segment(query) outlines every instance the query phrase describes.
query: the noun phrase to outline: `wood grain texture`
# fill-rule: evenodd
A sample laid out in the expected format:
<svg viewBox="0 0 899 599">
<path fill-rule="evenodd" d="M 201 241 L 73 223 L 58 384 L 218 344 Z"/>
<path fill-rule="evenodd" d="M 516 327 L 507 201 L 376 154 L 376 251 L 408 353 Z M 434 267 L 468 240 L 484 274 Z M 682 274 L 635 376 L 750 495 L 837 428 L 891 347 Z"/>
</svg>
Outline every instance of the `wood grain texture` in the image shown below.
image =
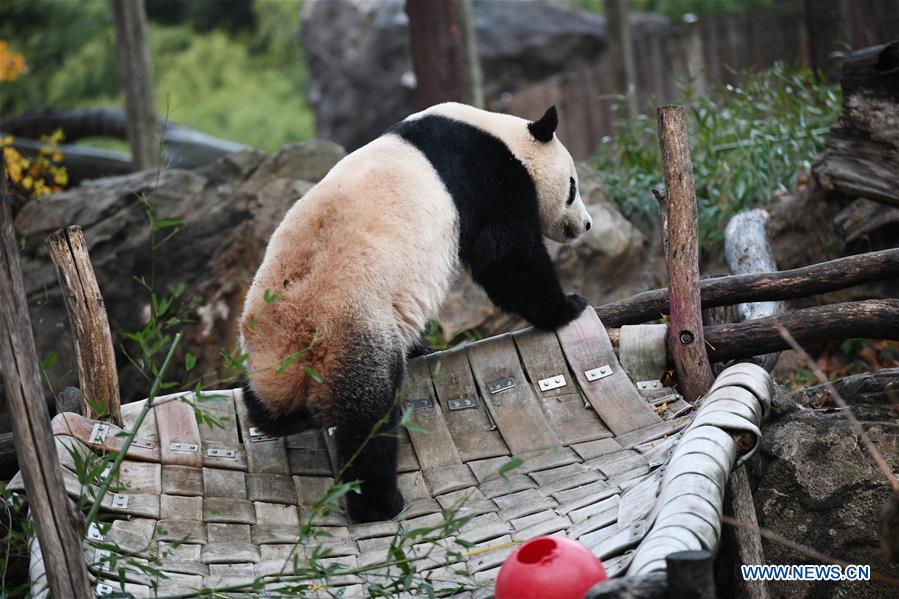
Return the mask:
<svg viewBox="0 0 899 599">
<path fill-rule="evenodd" d="M 524 374 L 511 336 L 492 337 L 488 342 L 478 342 L 469 346 L 467 351 L 474 375 L 482 396 L 505 442 L 515 455 L 559 446 L 560 442 L 553 433 Z M 505 379 L 511 379 L 514 386 L 498 392 L 491 392 L 490 385 Z"/>
<path fill-rule="evenodd" d="M 726 527 L 723 542 L 723 550 L 728 550 L 728 539 L 733 543 L 729 562 L 735 564 L 733 578 L 739 596 L 749 599 L 768 599 L 770 595 L 766 581 L 747 581 L 739 574 L 737 564 L 766 564 L 760 535 L 758 531 L 759 525 L 748 475 L 746 467 L 741 467 L 732 472 L 728 482 L 724 505 L 724 512 L 747 526 Z"/>
<path fill-rule="evenodd" d="M 587 307 L 578 319 L 557 330 L 557 335 L 568 362 L 588 400 L 608 428 L 617 435 L 626 433 L 658 423 L 661 419 L 638 393 L 633 384 L 618 362 L 607 334 L 592 308 Z M 586 372 L 607 365 L 612 372 L 603 378 L 591 381 L 586 378 Z"/>
<path fill-rule="evenodd" d="M 419 463 L 424 470 L 462 463 L 445 421 L 443 412 L 436 399 L 427 362 L 423 357 L 409 362 L 406 380 L 400 391 L 400 399 L 403 409 L 415 402 L 424 402 L 429 406 L 412 409 L 411 424 L 424 430 L 407 429 Z"/>
<path fill-rule="evenodd" d="M 16 449 L 28 500 L 45 564 L 50 591 L 54 597 L 88 597 L 92 593 L 81 545 L 81 533 L 67 499 L 55 443 L 51 431 L 49 413 L 43 394 L 20 264 L 10 208 L 5 191 L 0 196 L 0 296 L 3 300 L 0 304 L 0 366 L 13 432 L 17 441 Z"/>
<path fill-rule="evenodd" d="M 899 249 L 888 249 L 879 251 L 856 255 L 786 271 L 756 274 L 745 274 L 705 279 L 700 282 L 702 308 L 708 308 L 750 302 L 789 300 L 842 289 L 880 280 L 899 277 Z M 625 324 L 637 324 L 657 319 L 670 312 L 667 289 L 656 289 L 637 294 L 629 298 L 596 307 L 597 314 L 607 327 L 618 327 Z"/>
<path fill-rule="evenodd" d="M 480 396 L 465 352 L 441 352 L 427 356 L 427 360 L 438 399 L 444 411 L 444 418 L 463 462 L 509 455 L 509 450 L 487 411 L 484 401 Z M 458 410 L 449 410 L 449 401 L 473 397 L 476 403 L 474 408 Z"/>
<path fill-rule="evenodd" d="M 669 342 L 681 389 L 686 400 L 692 403 L 700 398 L 710 386 L 713 378 L 709 361 L 704 348 L 699 281 L 697 210 L 685 109 L 680 106 L 662 106 L 657 110 L 659 135 L 666 185 L 668 250 L 666 256 L 670 303 Z"/>
<path fill-rule="evenodd" d="M 104 303 L 90 260 L 83 232 L 79 226 L 70 226 L 56 231 L 47 238 L 46 244 L 58 275 L 73 340 L 79 375 L 80 388 L 84 401 L 83 413 L 90 418 L 111 420 L 121 426 L 120 401 L 115 353 Z M 95 414 L 90 405 L 103 406 L 103 413 Z"/>
<path fill-rule="evenodd" d="M 603 424 L 596 413 L 585 405 L 585 400 L 581 395 L 575 379 L 569 370 L 557 338 L 554 333 L 529 328 L 515 333 L 512 336 L 534 391 L 543 410 L 557 437 L 566 445 L 610 437 L 612 433 Z M 563 375 L 566 384 L 561 387 L 544 391 L 539 386 L 539 380 L 555 378 Z"/>
<path fill-rule="evenodd" d="M 844 94 L 842 113 L 829 135 L 824 148 L 813 169 L 814 176 L 822 187 L 850 197 L 862 197 L 899 207 L 899 189 L 895 183 L 899 160 L 899 132 L 891 125 L 899 115 L 899 39 L 888 43 L 852 52 L 844 61 L 841 82 Z"/>
</svg>

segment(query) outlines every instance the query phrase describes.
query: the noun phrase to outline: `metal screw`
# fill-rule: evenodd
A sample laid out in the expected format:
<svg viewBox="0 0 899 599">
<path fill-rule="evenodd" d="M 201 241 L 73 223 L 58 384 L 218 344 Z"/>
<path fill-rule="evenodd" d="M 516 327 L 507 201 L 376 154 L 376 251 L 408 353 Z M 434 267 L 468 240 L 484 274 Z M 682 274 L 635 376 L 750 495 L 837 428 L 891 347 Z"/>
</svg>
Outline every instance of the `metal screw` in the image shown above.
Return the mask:
<svg viewBox="0 0 899 599">
<path fill-rule="evenodd" d="M 680 332 L 679 340 L 683 345 L 687 345 L 693 342 L 695 336 L 689 331 L 685 331 Z"/>
</svg>

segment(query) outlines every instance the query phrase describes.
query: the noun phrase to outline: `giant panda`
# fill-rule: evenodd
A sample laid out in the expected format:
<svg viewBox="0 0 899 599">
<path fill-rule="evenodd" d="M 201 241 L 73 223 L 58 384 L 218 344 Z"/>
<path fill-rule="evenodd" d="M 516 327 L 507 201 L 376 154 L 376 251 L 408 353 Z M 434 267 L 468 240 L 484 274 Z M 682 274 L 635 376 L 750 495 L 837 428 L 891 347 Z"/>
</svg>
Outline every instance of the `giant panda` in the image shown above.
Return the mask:
<svg viewBox="0 0 899 599">
<path fill-rule="evenodd" d="M 385 431 L 398 426 L 395 397 L 404 375 L 406 355 L 416 347 L 429 320 L 434 317 L 458 271 L 464 267 L 500 309 L 520 315 L 539 328 L 554 329 L 576 318 L 587 304 L 579 294 L 564 294 L 542 238 L 569 243 L 591 228 L 591 220 L 578 193 L 576 168 L 569 153 L 555 135 L 557 112 L 551 106 L 537 122 L 454 103 L 443 103 L 407 117 L 378 138 L 343 158 L 322 180 L 290 208 L 272 236 L 247 295 L 240 323 L 241 343 L 247 359 L 248 378 L 243 395 L 252 423 L 266 433 L 283 436 L 311 427 L 334 427 L 340 465 L 359 452 L 342 474 L 343 481 L 361 480 L 361 493 L 347 495 L 349 517 L 359 522 L 393 518 L 404 506 L 397 484 L 398 439 L 393 435 L 376 435 L 358 452 L 375 424 L 390 413 Z"/>
</svg>

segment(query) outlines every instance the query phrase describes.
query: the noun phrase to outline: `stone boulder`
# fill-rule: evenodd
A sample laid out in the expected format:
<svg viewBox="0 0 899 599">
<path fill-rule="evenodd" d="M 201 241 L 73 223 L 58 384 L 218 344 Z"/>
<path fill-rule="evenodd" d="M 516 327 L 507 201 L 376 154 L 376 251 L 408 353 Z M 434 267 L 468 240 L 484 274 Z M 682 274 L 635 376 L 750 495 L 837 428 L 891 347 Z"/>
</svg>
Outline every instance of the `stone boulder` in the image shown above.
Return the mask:
<svg viewBox="0 0 899 599">
<path fill-rule="evenodd" d="M 823 385 L 788 394 L 781 395 L 776 402 L 770 419 L 763 430 L 764 439 L 759 456 L 753 460 L 754 497 L 760 526 L 811 549 L 851 564 L 869 564 L 874 572 L 895 578 L 899 576 L 899 564 L 885 562 L 880 552 L 878 533 L 881 511 L 890 493 L 889 485 L 876 466 Z M 852 405 L 853 411 L 893 471 L 899 470 L 899 431 L 888 393 L 899 393 L 899 369 L 885 369 L 877 373 L 852 376 L 835 383 L 839 393 Z M 771 582 L 768 586 L 772 596 L 794 599 L 826 596 L 864 598 L 889 596 L 890 587 L 873 582 Z M 763 539 L 765 557 L 768 564 L 792 564 L 815 563 L 810 557 L 779 543 Z"/>
<path fill-rule="evenodd" d="M 408 45 L 408 19 L 404 9 L 405 0 L 306 0 L 301 13 L 301 44 L 310 75 L 309 100 L 316 113 L 317 135 L 354 149 L 376 137 L 388 127 L 416 110 L 414 99 L 415 80 Z M 473 13 L 486 96 L 489 104 L 495 108 L 503 104 L 501 95 L 513 92 L 529 84 L 595 62 L 605 49 L 605 18 L 561 2 L 474 0 Z M 631 18 L 635 36 L 647 28 L 666 27 L 668 21 L 656 15 L 636 14 Z"/>
</svg>

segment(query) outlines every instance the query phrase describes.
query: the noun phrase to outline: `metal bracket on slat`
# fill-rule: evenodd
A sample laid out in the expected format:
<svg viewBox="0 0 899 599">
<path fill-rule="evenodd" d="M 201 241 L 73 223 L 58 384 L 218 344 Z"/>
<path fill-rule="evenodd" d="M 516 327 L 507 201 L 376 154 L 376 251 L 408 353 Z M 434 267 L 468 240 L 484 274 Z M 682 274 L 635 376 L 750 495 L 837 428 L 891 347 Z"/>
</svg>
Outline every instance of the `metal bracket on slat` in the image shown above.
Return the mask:
<svg viewBox="0 0 899 599">
<path fill-rule="evenodd" d="M 109 431 L 109 425 L 102 423 L 94 423 L 89 439 L 89 443 L 96 444 L 100 444 L 104 442 Z"/>
<path fill-rule="evenodd" d="M 212 458 L 235 459 L 236 457 L 236 450 L 232 449 L 216 448 L 208 448 L 206 452 L 206 456 Z"/>
<path fill-rule="evenodd" d="M 632 540 L 638 540 L 643 538 L 645 533 L 645 521 L 639 520 L 630 525 L 629 531 L 629 535 Z"/>
<path fill-rule="evenodd" d="M 182 442 L 171 442 L 169 445 L 169 451 L 191 453 L 199 451 L 199 444 L 194 443 Z"/>
<path fill-rule="evenodd" d="M 118 493 L 113 495 L 111 505 L 114 508 L 124 509 L 128 507 L 129 501 L 128 495 Z"/>
<path fill-rule="evenodd" d="M 512 377 L 507 377 L 487 384 L 487 387 L 491 394 L 495 394 L 514 387 L 517 385 Z"/>
<path fill-rule="evenodd" d="M 114 588 L 110 585 L 103 583 L 97 583 L 95 588 L 95 592 L 97 596 L 105 596 L 110 595 L 114 592 Z"/>
<path fill-rule="evenodd" d="M 647 380 L 643 381 L 638 381 L 636 384 L 638 390 L 643 391 L 651 391 L 658 390 L 662 388 L 662 384 L 660 380 Z"/>
<path fill-rule="evenodd" d="M 99 548 L 95 550 L 95 561 L 98 563 L 109 560 L 112 555 L 111 551 L 107 549 L 99 549 Z M 103 568 L 108 570 L 109 563 Z"/>
<path fill-rule="evenodd" d="M 150 449 L 156 448 L 156 441 L 152 439 L 149 439 L 141 437 L 135 437 L 132 441 L 131 445 L 135 447 Z"/>
<path fill-rule="evenodd" d="M 612 375 L 612 369 L 610 365 L 602 365 L 602 366 L 589 370 L 585 371 L 584 374 L 588 382 L 589 381 L 595 381 L 606 377 Z"/>
<path fill-rule="evenodd" d="M 415 411 L 432 408 L 434 404 L 432 398 L 422 398 L 420 399 L 408 400 L 405 402 L 407 406 L 411 408 Z"/>
<path fill-rule="evenodd" d="M 453 411 L 477 407 L 476 396 L 470 395 L 463 396 L 448 400 L 447 404 L 450 411 Z"/>
<path fill-rule="evenodd" d="M 104 537 L 99 528 L 95 523 L 91 523 L 88 530 L 87 537 L 90 540 L 99 541 L 103 541 Z"/>
<path fill-rule="evenodd" d="M 262 442 L 276 440 L 277 438 L 276 436 L 268 434 L 256 427 L 249 427 L 250 441 L 253 442 Z"/>
<path fill-rule="evenodd" d="M 563 374 L 552 376 L 538 381 L 538 385 L 541 391 L 547 391 L 566 386 L 567 383 Z"/>
</svg>

